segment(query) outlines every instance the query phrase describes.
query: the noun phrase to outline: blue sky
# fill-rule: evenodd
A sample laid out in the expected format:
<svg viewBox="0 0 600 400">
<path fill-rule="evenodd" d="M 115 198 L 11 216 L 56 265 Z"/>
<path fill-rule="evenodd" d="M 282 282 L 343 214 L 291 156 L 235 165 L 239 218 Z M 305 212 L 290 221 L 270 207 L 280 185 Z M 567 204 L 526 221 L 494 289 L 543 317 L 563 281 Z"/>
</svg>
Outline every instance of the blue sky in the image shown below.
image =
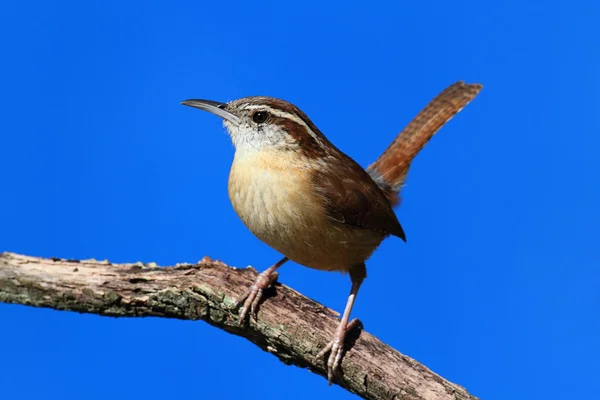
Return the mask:
<svg viewBox="0 0 600 400">
<path fill-rule="evenodd" d="M 408 121 L 445 86 L 459 79 L 485 84 L 482 94 L 435 137 L 413 163 L 398 216 L 408 234 L 408 244 L 389 238 L 368 262 L 369 273 L 353 311 L 371 333 L 484 399 L 587 398 L 600 391 L 600 254 L 597 235 L 600 218 L 598 90 L 600 5 L 595 1 L 465 1 L 447 2 L 225 2 L 6 2 L 0 7 L 1 63 L 0 250 L 43 256 L 108 259 L 115 262 L 154 261 L 163 265 L 200 260 L 205 254 L 241 268 L 249 264 L 263 270 L 281 257 L 249 233 L 232 210 L 225 187 L 234 149 L 216 117 L 178 104 L 189 97 L 224 101 L 254 94 L 281 97 L 299 105 L 334 143 L 364 166 L 374 160 Z M 286 365 L 247 342 L 199 322 L 152 319 L 117 319 L 0 304 L 2 359 L 0 366 L 0 398 L 38 399 L 175 398 L 306 398 L 348 399 L 354 396 L 308 372 Z M 350 284 L 348 277 L 289 264 L 281 269 L 280 281 L 335 309 L 343 309 Z"/>
</svg>

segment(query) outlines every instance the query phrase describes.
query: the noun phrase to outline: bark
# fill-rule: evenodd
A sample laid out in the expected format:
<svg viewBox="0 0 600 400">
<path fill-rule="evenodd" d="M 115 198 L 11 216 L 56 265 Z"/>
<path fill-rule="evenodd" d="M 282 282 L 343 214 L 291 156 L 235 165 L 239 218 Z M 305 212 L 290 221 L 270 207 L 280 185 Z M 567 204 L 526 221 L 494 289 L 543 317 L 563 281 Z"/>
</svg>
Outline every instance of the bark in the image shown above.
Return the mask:
<svg viewBox="0 0 600 400">
<path fill-rule="evenodd" d="M 258 313 L 257 321 L 251 320 L 243 326 L 238 325 L 236 312 L 232 307 L 234 300 L 250 286 L 258 273 L 253 268 L 237 269 L 206 257 L 197 264 L 181 264 L 171 267 L 158 267 L 154 264 L 112 264 L 107 261 L 50 259 L 3 253 L 0 257 L 0 301 L 3 302 L 118 317 L 145 317 L 149 316 L 204 321 L 227 332 L 244 337 L 277 357 L 286 364 L 299 366 L 326 377 L 325 361 L 313 358 L 333 335 L 337 322 L 337 313 L 284 285 L 277 284 L 267 293 Z M 395 350 L 361 329 L 351 335 L 340 373 L 334 382 L 366 399 L 422 400 L 476 399 L 463 388 L 444 379 L 421 364 Z"/>
</svg>

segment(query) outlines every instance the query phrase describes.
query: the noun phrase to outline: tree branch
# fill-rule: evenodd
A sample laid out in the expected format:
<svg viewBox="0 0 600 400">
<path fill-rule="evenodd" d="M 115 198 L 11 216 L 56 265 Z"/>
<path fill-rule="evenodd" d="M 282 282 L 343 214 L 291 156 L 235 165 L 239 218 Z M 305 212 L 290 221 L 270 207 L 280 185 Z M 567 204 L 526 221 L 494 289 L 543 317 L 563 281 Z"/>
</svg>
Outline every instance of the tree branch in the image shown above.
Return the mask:
<svg viewBox="0 0 600 400">
<path fill-rule="evenodd" d="M 284 285 L 277 284 L 260 308 L 257 321 L 252 320 L 242 327 L 237 324 L 237 313 L 232 309 L 233 301 L 252 284 L 258 273 L 253 268 L 237 269 L 206 257 L 197 264 L 181 264 L 174 267 L 159 268 L 154 264 L 112 264 L 107 261 L 48 259 L 4 253 L 0 255 L 0 301 L 4 302 L 119 317 L 141 317 L 150 316 L 194 320 L 200 319 L 227 332 L 244 337 L 277 357 L 286 364 L 306 368 L 322 376 L 327 376 L 324 361 L 312 359 L 333 335 L 337 322 L 333 311 Z M 337 384 L 366 399 L 458 400 L 476 399 L 463 388 L 444 379 L 413 359 L 401 354 L 366 332 L 362 331 L 355 335 L 342 362 L 342 372 L 336 380 Z"/>
</svg>

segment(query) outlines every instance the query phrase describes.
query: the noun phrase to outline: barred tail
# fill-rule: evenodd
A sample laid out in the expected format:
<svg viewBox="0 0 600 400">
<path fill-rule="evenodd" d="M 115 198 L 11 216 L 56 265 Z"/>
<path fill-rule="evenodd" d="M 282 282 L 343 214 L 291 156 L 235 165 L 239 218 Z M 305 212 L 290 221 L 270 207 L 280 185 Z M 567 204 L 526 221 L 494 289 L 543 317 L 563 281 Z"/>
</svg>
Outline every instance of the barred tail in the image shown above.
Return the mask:
<svg viewBox="0 0 600 400">
<path fill-rule="evenodd" d="M 368 167 L 367 171 L 384 192 L 393 206 L 398 204 L 400 199 L 399 193 L 405 181 L 412 160 L 439 129 L 476 97 L 482 88 L 481 84 L 468 84 L 460 81 L 451 85 L 440 93 L 410 122 L 376 161 Z"/>
</svg>

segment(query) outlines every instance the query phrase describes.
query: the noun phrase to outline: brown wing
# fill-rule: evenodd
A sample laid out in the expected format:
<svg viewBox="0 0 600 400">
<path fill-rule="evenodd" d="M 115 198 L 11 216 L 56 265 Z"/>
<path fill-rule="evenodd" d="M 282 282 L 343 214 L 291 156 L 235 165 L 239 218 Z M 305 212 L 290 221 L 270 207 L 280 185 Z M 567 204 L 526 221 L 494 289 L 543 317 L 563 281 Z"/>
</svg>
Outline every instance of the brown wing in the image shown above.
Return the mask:
<svg viewBox="0 0 600 400">
<path fill-rule="evenodd" d="M 327 161 L 333 165 L 325 171 L 319 170 L 314 173 L 313 180 L 318 192 L 323 196 L 327 208 L 328 216 L 338 222 L 363 228 L 381 231 L 398 237 L 406 241 L 405 234 L 389 202 L 383 193 L 365 170 L 353 160 L 342 154 L 338 154 Z M 337 172 L 331 174 L 332 170 Z"/>
</svg>

